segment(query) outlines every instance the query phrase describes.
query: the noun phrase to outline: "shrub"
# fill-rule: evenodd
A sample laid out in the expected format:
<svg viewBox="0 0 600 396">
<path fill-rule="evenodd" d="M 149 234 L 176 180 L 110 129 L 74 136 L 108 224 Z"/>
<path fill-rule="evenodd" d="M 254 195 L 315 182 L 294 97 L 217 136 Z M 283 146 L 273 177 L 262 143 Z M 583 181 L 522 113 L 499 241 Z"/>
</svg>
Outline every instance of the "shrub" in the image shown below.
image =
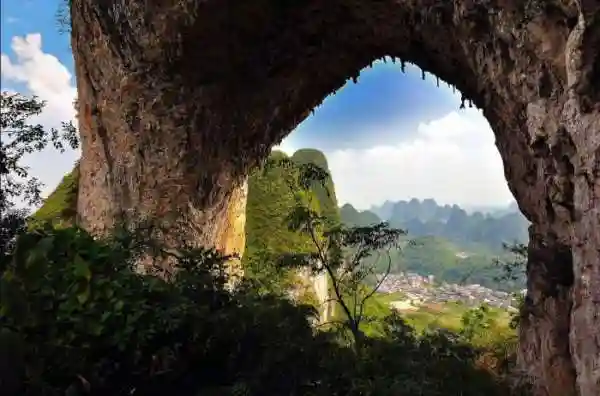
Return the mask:
<svg viewBox="0 0 600 396">
<path fill-rule="evenodd" d="M 192 390 L 213 390 L 225 395 L 235 387 L 264 394 L 292 394 L 313 371 L 307 346 L 317 346 L 306 318 L 310 312 L 294 307 L 283 300 L 256 296 L 243 288 L 235 293 L 226 292 L 222 266 L 227 259 L 210 250 L 189 251 L 178 259 L 179 270 L 171 283 L 151 275 L 141 275 L 132 269 L 141 252 L 133 239 L 124 237 L 98 242 L 82 230 L 75 228 L 54 229 L 48 228 L 23 234 L 18 240 L 13 254 L 5 258 L 0 309 L 5 340 L 9 338 L 22 345 L 19 351 L 10 351 L 13 356 L 21 354 L 23 363 L 18 373 L 24 379 L 20 395 L 63 395 L 66 389 L 89 388 L 92 394 L 126 395 L 136 389 L 136 394 L 148 395 L 167 390 L 191 394 Z M 302 343 L 290 342 L 290 337 Z"/>
<path fill-rule="evenodd" d="M 252 284 L 243 283 L 234 291 L 226 291 L 224 268 L 227 259 L 212 250 L 195 250 L 176 252 L 177 270 L 172 281 L 136 272 L 133 267 L 142 254 L 167 254 L 131 234 L 118 232 L 110 239 L 98 241 L 82 230 L 74 227 L 58 229 L 47 227 L 26 232 L 19 237 L 12 252 L 2 257 L 0 315 L 2 326 L 0 333 L 0 366 L 5 394 L 25 395 L 160 395 L 172 393 L 179 395 L 260 395 L 355 396 L 420 395 L 424 396 L 459 395 L 507 395 L 509 389 L 503 378 L 478 366 L 479 351 L 454 334 L 437 330 L 419 336 L 397 315 L 387 318 L 380 338 L 366 337 L 360 350 L 338 345 L 333 333 L 315 332 L 307 319 L 316 313 L 310 307 L 293 305 L 285 299 L 255 291 Z"/>
</svg>

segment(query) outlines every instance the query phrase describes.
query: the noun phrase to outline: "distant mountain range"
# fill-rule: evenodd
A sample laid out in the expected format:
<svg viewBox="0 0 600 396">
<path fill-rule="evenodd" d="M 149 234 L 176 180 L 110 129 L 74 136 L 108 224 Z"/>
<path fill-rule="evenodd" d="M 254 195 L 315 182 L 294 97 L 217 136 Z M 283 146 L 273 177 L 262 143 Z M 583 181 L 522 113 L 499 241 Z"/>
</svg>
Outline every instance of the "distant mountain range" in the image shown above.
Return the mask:
<svg viewBox="0 0 600 396">
<path fill-rule="evenodd" d="M 438 280 L 456 283 L 477 283 L 490 288 L 511 291 L 520 290 L 524 284 L 524 276 L 512 282 L 498 281 L 503 272 L 500 267 L 494 263 L 498 260 L 511 261 L 516 258 L 503 249 L 503 243 L 526 242 L 528 222 L 515 205 L 500 209 L 493 213 L 474 212 L 470 214 L 457 205 L 439 205 L 432 199 L 421 200 L 413 199 L 409 201 L 387 202 L 371 210 L 359 211 L 349 204 L 343 205 L 340 209 L 341 221 L 348 226 L 366 226 L 386 220 L 392 227 L 404 229 L 408 233 L 405 239 L 413 241 L 415 244 L 405 244 L 401 251 L 391 252 L 391 273 L 410 271 L 423 275 L 434 275 Z M 377 260 L 377 265 L 382 272 L 387 266 L 387 260 Z"/>
<path fill-rule="evenodd" d="M 477 212 L 494 217 L 498 217 L 510 213 L 520 212 L 518 205 L 514 200 L 508 205 L 503 207 L 499 206 L 479 205 L 460 207 L 469 214 L 473 214 Z M 371 206 L 368 211 L 375 213 L 379 218 L 386 221 L 390 219 L 393 208 L 396 204 L 402 202 L 407 203 L 411 201 L 401 201 L 395 202 L 387 200 L 383 204 Z M 426 199 L 422 202 L 434 203 L 437 205 L 434 199 Z M 448 204 L 443 206 L 449 206 Z M 413 199 L 412 201 L 417 199 Z"/>
<path fill-rule="evenodd" d="M 517 204 L 513 203 L 505 208 L 497 208 L 488 212 L 476 211 L 469 212 L 457 205 L 440 205 L 433 199 L 412 199 L 408 201 L 386 202 L 379 206 L 374 206 L 368 211 L 358 211 L 348 204 L 344 205 L 341 210 L 342 218 L 352 224 L 368 222 L 387 221 L 394 227 L 404 229 L 412 236 L 432 236 L 441 237 L 464 246 L 483 245 L 493 250 L 501 249 L 503 244 L 516 242 L 525 243 L 528 239 L 528 230 L 529 222 L 519 210 Z"/>
</svg>

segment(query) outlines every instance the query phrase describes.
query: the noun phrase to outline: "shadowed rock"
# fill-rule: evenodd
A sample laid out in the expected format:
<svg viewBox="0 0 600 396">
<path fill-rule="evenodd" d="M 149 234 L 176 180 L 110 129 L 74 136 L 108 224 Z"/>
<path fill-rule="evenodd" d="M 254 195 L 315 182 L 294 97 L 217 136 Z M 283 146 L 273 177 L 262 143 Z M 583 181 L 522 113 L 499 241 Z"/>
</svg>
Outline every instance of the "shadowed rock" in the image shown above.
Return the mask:
<svg viewBox="0 0 600 396">
<path fill-rule="evenodd" d="M 175 246 L 184 241 L 232 249 L 229 235 L 236 234 L 229 214 L 238 212 L 234 198 L 248 172 L 326 97 L 375 60 L 387 55 L 415 64 L 455 86 L 484 113 L 494 131 L 509 185 L 526 217 L 532 222 L 528 276 L 528 309 L 523 314 L 521 359 L 536 383 L 538 395 L 600 395 L 600 98 L 600 3 L 595 0 L 331 0 L 323 1 L 243 0 L 167 0 L 145 1 L 121 0 L 71 0 L 72 38 L 76 68 L 83 156 L 78 203 L 79 222 L 88 229 L 101 235 L 117 220 L 134 221 L 143 214 L 164 220 L 167 241 Z"/>
</svg>

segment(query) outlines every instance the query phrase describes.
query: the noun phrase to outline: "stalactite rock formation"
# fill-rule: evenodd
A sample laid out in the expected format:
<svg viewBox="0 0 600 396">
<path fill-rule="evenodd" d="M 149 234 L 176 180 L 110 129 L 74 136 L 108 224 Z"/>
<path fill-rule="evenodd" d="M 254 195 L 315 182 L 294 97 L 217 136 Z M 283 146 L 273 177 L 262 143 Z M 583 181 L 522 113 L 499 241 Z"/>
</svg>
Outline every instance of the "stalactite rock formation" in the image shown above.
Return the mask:
<svg viewBox="0 0 600 396">
<path fill-rule="evenodd" d="M 528 294 L 521 327 L 521 359 L 535 383 L 538 395 L 565 396 L 596 396 L 600 394 L 600 5 L 597 0 L 311 0 L 294 2 L 277 0 L 173 0 L 151 1 L 117 0 L 71 0 L 72 40 L 76 69 L 83 157 L 78 202 L 78 222 L 96 234 L 105 233 L 116 221 L 133 221 L 141 214 L 161 218 L 166 224 L 166 240 L 173 246 L 184 241 L 226 249 L 241 223 L 229 221 L 233 200 L 247 173 L 325 98 L 375 60 L 387 55 L 416 65 L 458 88 L 467 100 L 482 109 L 495 134 L 509 185 L 525 215 L 531 220 L 528 272 Z"/>
</svg>

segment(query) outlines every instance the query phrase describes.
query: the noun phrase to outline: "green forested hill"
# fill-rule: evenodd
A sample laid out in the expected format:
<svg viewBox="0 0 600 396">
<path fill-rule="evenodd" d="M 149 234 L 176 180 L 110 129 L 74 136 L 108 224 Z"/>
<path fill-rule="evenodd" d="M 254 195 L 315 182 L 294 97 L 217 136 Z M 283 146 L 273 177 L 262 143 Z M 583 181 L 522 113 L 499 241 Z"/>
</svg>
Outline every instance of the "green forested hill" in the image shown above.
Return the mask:
<svg viewBox="0 0 600 396">
<path fill-rule="evenodd" d="M 71 172 L 65 175 L 54 192 L 49 195 L 42 206 L 31 216 L 30 223 L 33 226 L 47 222 L 52 222 L 56 224 L 74 224 L 77 210 L 77 200 L 79 173 L 79 167 L 77 162 Z"/>
<path fill-rule="evenodd" d="M 344 204 L 340 209 L 340 216 L 345 225 L 350 226 L 367 226 L 379 223 L 381 222 L 381 219 L 374 213 L 370 211 L 359 211 L 355 209 L 352 205 L 348 204 Z"/>
<path fill-rule="evenodd" d="M 325 183 L 325 189 L 322 184 L 316 184 L 314 187 L 314 191 L 320 205 L 321 213 L 329 219 L 329 225 L 333 225 L 339 222 L 340 216 L 333 179 L 330 177 Z M 305 148 L 297 150 L 292 156 L 291 159 L 298 164 L 307 164 L 311 163 L 329 171 L 327 160 L 325 156 L 321 151 L 315 149 Z"/>
<path fill-rule="evenodd" d="M 257 168 L 250 174 L 248 182 L 248 198 L 246 216 L 246 247 L 242 261 L 248 275 L 260 280 L 271 287 L 284 286 L 288 277 L 286 272 L 275 270 L 274 263 L 278 256 L 287 252 L 306 252 L 314 249 L 314 245 L 307 236 L 289 230 L 287 218 L 296 203 L 296 194 L 300 193 L 299 187 L 295 186 L 295 170 L 287 166 L 270 166 L 266 172 L 263 168 Z M 313 205 L 329 218 L 331 223 L 339 222 L 339 214 L 335 197 L 335 190 L 332 178 L 327 181 L 329 194 L 320 186 L 316 187 L 311 198 Z M 301 150 L 291 157 L 293 162 L 304 163 L 312 163 L 323 167 L 327 166 L 324 155 L 317 150 Z M 271 154 L 270 159 L 275 163 L 277 159 L 288 158 L 286 154 L 276 151 Z"/>
<path fill-rule="evenodd" d="M 248 184 L 248 198 L 246 210 L 246 245 L 242 261 L 246 274 L 258 280 L 268 288 L 272 288 L 278 286 L 285 287 L 284 283 L 289 280 L 285 271 L 280 271 L 275 268 L 275 262 L 278 256 L 289 251 L 304 252 L 311 251 L 313 246 L 308 237 L 288 230 L 287 218 L 296 201 L 295 194 L 299 191 L 293 191 L 294 175 L 293 170 L 287 167 L 274 165 L 267 170 L 261 167 L 256 169 L 249 175 Z M 274 161 L 288 157 L 284 152 L 273 152 L 269 159 Z"/>
</svg>

